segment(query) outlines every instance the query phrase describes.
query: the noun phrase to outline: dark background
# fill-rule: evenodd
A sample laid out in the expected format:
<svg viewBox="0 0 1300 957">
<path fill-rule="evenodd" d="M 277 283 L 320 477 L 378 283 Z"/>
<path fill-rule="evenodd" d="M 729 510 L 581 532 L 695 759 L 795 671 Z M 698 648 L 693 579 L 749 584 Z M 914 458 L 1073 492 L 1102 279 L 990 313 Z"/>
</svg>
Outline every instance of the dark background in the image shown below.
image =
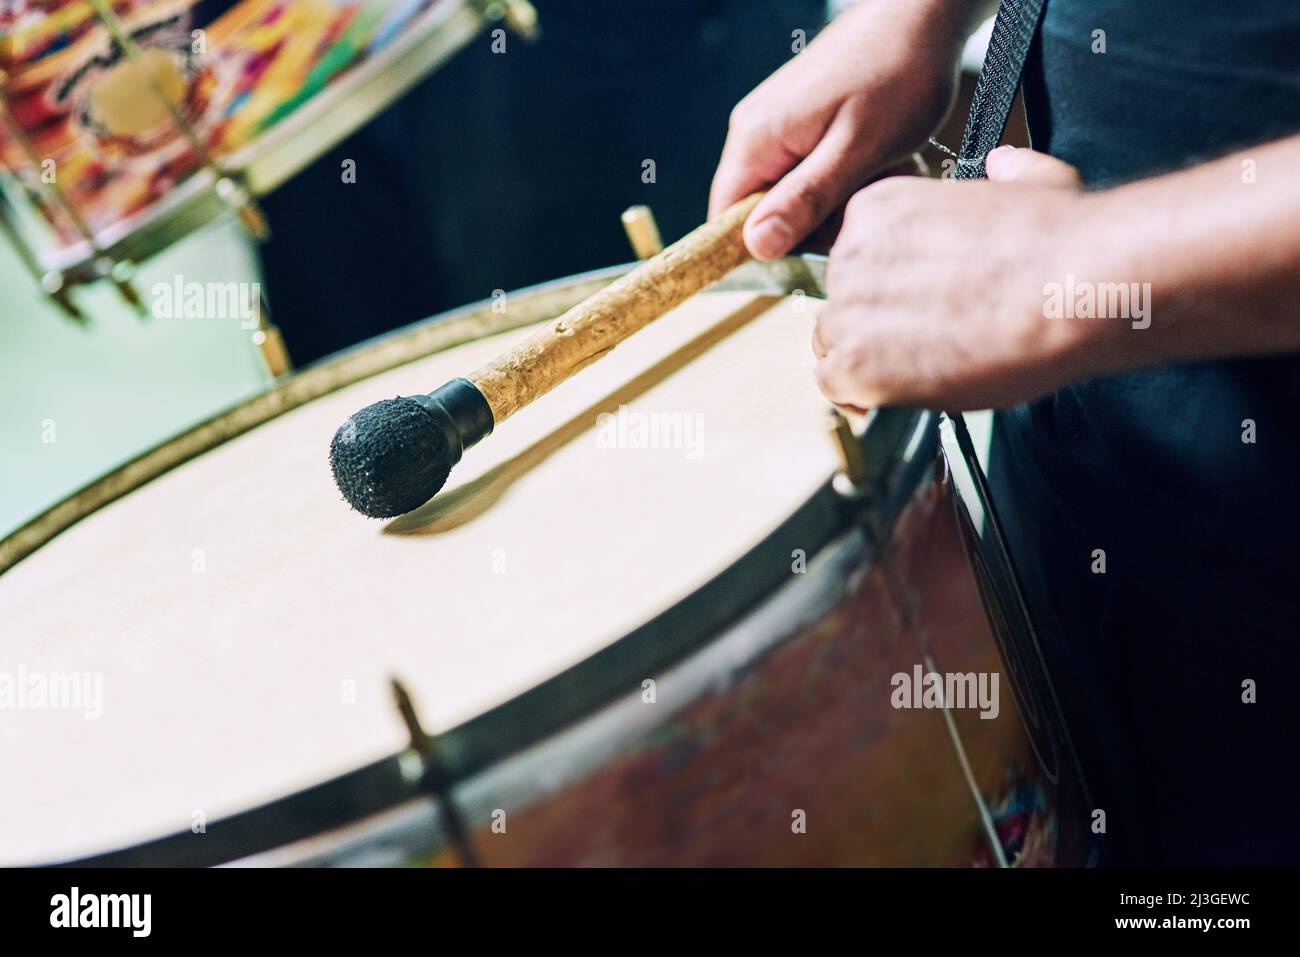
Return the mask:
<svg viewBox="0 0 1300 957">
<path fill-rule="evenodd" d="M 803 29 L 810 40 L 824 21 L 826 0 L 628 0 L 599 4 L 574 0 L 537 0 L 543 37 L 533 45 L 510 33 L 505 54 L 495 54 L 485 33 L 379 117 L 264 200 L 274 235 L 262 252 L 271 313 L 298 365 L 400 325 L 492 294 L 631 259 L 618 214 L 627 206 L 643 202 L 653 208 L 666 242 L 677 238 L 705 219 L 709 184 L 724 141 L 729 111 L 751 88 L 792 56 L 792 30 Z M 356 160 L 357 183 L 342 183 L 342 162 Z M 645 159 L 656 161 L 656 183 L 641 182 Z"/>
</svg>

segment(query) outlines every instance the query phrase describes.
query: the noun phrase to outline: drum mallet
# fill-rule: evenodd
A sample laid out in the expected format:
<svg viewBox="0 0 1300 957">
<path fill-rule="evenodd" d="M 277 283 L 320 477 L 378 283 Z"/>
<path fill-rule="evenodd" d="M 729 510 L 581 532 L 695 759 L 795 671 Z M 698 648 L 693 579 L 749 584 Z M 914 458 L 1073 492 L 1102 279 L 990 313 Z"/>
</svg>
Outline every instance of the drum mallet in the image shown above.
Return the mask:
<svg viewBox="0 0 1300 957">
<path fill-rule="evenodd" d="M 763 194 L 747 197 L 551 322 L 516 346 L 465 377 L 454 379 L 429 394 L 381 400 L 352 415 L 335 434 L 330 446 L 330 462 L 336 484 L 353 509 L 374 518 L 395 517 L 417 508 L 437 494 L 465 449 L 480 441 L 505 419 L 562 382 L 638 330 L 718 280 L 750 258 L 741 236 L 744 222 Z"/>
</svg>

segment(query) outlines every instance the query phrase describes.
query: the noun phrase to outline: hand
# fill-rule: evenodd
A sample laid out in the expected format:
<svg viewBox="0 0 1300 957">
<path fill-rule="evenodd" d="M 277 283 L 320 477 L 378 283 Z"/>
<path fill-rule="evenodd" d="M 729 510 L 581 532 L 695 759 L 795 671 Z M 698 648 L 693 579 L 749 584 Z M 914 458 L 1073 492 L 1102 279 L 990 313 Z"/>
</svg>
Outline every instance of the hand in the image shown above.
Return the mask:
<svg viewBox="0 0 1300 957">
<path fill-rule="evenodd" d="M 957 61 L 973 5 L 963 0 L 868 0 L 846 10 L 807 47 L 742 100 L 735 108 L 710 197 L 710 217 L 757 189 L 771 188 L 745 224 L 745 242 L 755 258 L 772 259 L 787 254 L 844 204 L 847 197 L 882 170 L 905 160 L 937 127 L 950 106 L 955 90 Z"/>
<path fill-rule="evenodd" d="M 948 182 L 911 178 L 886 179 L 859 192 L 848 204 L 841 232 L 830 256 L 827 274 L 828 302 L 820 312 L 813 337 L 818 385 L 834 403 L 861 409 L 888 404 L 957 409 L 996 407 L 1034 398 L 1104 366 L 1104 342 L 1090 338 L 1129 325 L 1044 316 L 1044 290 L 1048 283 L 1063 282 L 1067 273 L 1087 274 L 1086 250 L 1096 243 L 1084 224 L 1099 221 L 1093 212 L 1099 194 L 1082 193 L 1075 169 L 1042 153 L 1003 147 L 987 157 L 988 182 Z"/>
</svg>

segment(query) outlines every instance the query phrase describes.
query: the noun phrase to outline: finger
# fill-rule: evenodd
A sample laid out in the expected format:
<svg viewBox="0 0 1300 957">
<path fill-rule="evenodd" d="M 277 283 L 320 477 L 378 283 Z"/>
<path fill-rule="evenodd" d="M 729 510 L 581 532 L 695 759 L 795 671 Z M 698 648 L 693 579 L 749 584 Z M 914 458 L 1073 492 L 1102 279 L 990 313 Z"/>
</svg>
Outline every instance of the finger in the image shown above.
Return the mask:
<svg viewBox="0 0 1300 957">
<path fill-rule="evenodd" d="M 747 142 L 735 142 L 729 137 L 711 186 L 708 209 L 708 218 L 713 219 L 742 198 L 770 184 L 771 180 L 765 178 L 758 173 L 756 152 Z"/>
<path fill-rule="evenodd" d="M 865 399 L 859 384 L 855 380 L 855 365 L 849 353 L 843 349 L 832 349 L 818 360 L 814 371 L 815 379 L 819 388 L 831 403 L 844 406 L 866 407 L 872 403 Z"/>
<path fill-rule="evenodd" d="M 800 158 L 786 150 L 775 136 L 758 132 L 751 127 L 740 127 L 729 130 L 710 190 L 708 218 L 715 217 L 734 203 L 756 191 L 770 186 L 793 168 Z"/>
<path fill-rule="evenodd" d="M 1005 145 L 990 152 L 984 160 L 989 181 L 1005 183 L 1021 183 L 1075 189 L 1082 188 L 1082 181 L 1078 170 L 1066 162 L 1038 151 Z"/>
<path fill-rule="evenodd" d="M 837 308 L 837 301 L 827 289 L 827 300 L 817 314 L 815 322 L 815 332 L 816 342 L 820 347 L 818 355 L 823 357 L 834 348 L 852 329 L 841 316 L 843 312 Z"/>
<path fill-rule="evenodd" d="M 842 112 L 832 123 L 811 153 L 774 185 L 747 221 L 744 236 L 749 252 L 760 260 L 770 260 L 785 255 L 804 239 L 858 187 L 863 176 L 858 165 L 850 161 L 854 147 L 852 119 Z"/>
<path fill-rule="evenodd" d="M 826 255 L 835 244 L 843 223 L 844 207 L 842 203 L 797 247 L 797 251 L 821 254 Z M 913 154 L 909 159 L 888 167 L 871 178 L 864 186 L 884 179 L 897 176 L 913 176 L 928 177 L 928 167 L 920 154 Z"/>
<path fill-rule="evenodd" d="M 916 176 L 929 177 L 929 167 L 923 156 L 919 153 L 913 153 L 910 157 L 886 168 L 871 178 L 871 182 L 894 176 Z"/>
<path fill-rule="evenodd" d="M 820 325 L 815 324 L 812 333 L 812 348 L 815 355 L 819 358 L 823 358 L 829 350 L 820 333 Z"/>
<path fill-rule="evenodd" d="M 827 255 L 835 244 L 843 223 L 843 206 L 836 208 L 802 243 L 796 246 L 796 251 Z"/>
</svg>

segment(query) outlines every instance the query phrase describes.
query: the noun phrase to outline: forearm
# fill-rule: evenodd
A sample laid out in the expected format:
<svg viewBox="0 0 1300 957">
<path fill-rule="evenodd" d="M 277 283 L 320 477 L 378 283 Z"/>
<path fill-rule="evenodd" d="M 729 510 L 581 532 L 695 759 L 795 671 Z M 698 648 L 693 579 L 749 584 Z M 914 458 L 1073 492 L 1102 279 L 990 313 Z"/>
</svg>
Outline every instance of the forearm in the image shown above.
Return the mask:
<svg viewBox="0 0 1300 957">
<path fill-rule="evenodd" d="M 927 46 L 946 48 L 959 53 L 965 41 L 978 26 L 997 9 L 999 0 L 857 0 L 836 19 L 836 28 L 852 31 L 858 26 L 875 33 L 879 28 L 881 14 L 886 14 L 892 23 L 892 33 L 908 42 L 919 42 Z"/>
<path fill-rule="evenodd" d="M 1074 255 L 1089 275 L 1076 277 L 1099 283 L 1149 283 L 1150 326 L 1139 329 L 1128 323 L 1107 323 L 1085 346 L 1108 371 L 1141 365 L 1300 350 L 1300 181 L 1293 173 L 1300 165 L 1300 135 L 1182 171 L 1092 195 Z"/>
</svg>

